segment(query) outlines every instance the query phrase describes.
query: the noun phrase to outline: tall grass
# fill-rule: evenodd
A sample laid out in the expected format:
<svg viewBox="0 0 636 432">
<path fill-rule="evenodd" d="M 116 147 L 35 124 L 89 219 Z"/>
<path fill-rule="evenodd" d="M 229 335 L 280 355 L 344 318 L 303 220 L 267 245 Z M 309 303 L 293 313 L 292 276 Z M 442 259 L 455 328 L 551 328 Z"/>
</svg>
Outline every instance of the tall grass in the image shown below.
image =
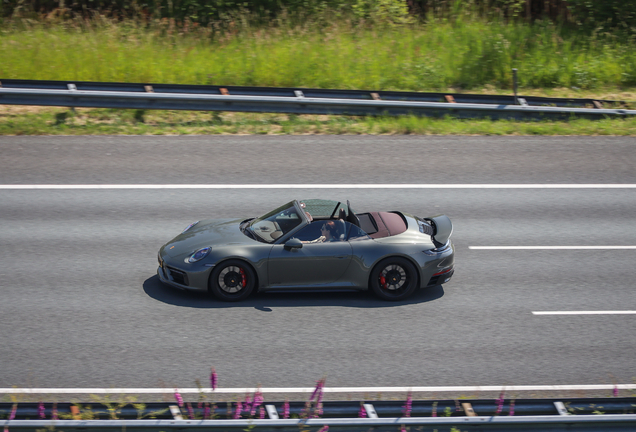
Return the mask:
<svg viewBox="0 0 636 432">
<path fill-rule="evenodd" d="M 509 23 L 501 19 L 472 18 L 468 12 L 453 19 L 429 16 L 426 21 L 404 25 L 354 23 L 346 18 L 323 16 L 302 24 L 282 18 L 267 26 L 250 24 L 248 19 L 239 18 L 223 28 L 215 27 L 176 26 L 168 20 L 146 23 L 139 21 L 117 22 L 99 19 L 52 24 L 43 22 L 5 22 L 0 28 L 0 78 L 173 83 L 259 86 L 275 86 L 422 91 L 452 88 L 473 89 L 489 85 L 499 88 L 510 88 L 512 79 L 511 68 L 519 68 L 521 88 L 577 87 L 591 89 L 607 86 L 636 86 L 636 40 L 619 38 L 607 33 L 585 35 L 567 30 L 549 22 Z"/>
</svg>

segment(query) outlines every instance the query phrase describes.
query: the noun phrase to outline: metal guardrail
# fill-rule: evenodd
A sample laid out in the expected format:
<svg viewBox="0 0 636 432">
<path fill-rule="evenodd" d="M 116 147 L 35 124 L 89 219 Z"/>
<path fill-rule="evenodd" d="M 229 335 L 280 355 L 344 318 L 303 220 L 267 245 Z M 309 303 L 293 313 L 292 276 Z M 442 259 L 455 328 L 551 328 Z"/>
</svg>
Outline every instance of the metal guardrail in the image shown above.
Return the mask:
<svg viewBox="0 0 636 432">
<path fill-rule="evenodd" d="M 318 419 L 252 420 L 83 420 L 13 420 L 4 422 L 5 431 L 35 432 L 51 428 L 68 432 L 83 432 L 87 431 L 116 432 L 131 430 L 142 432 L 197 430 L 216 430 L 232 432 L 256 430 L 285 432 L 316 431 L 328 425 L 330 431 L 367 432 L 371 430 L 375 432 L 410 430 L 427 430 L 436 429 L 440 432 L 456 428 L 463 432 L 484 431 L 514 432 L 531 431 L 617 431 L 633 432 L 636 427 L 636 414 L 620 415 L 550 416 L 516 417 L 492 417 L 484 416 L 462 417 L 408 417 L 394 418 Z"/>
<path fill-rule="evenodd" d="M 410 114 L 437 117 L 449 115 L 462 118 L 566 119 L 579 117 L 596 119 L 610 117 L 630 117 L 636 115 L 636 110 L 603 108 L 603 104 L 616 106 L 616 101 L 597 101 L 589 99 L 568 99 L 503 96 L 404 92 L 254 87 L 232 87 L 184 85 L 17 80 L 0 80 L 0 104 L 106 108 L 266 112 L 301 114 L 369 115 L 403 115 Z"/>
<path fill-rule="evenodd" d="M 194 85 L 150 84 L 105 82 L 61 81 L 0 79 L 2 89 L 12 89 L 69 90 L 69 84 L 73 84 L 78 91 L 109 91 L 145 93 L 149 91 L 159 93 L 204 94 L 218 95 L 251 96 L 296 97 L 296 91 L 301 91 L 306 98 L 346 99 L 353 100 L 374 100 L 424 102 L 448 102 L 449 96 L 457 103 L 480 104 L 515 105 L 515 96 L 509 95 L 491 95 L 426 92 L 379 91 L 297 88 L 234 86 Z M 581 98 L 556 98 L 525 96 L 517 96 L 524 99 L 529 106 L 576 107 L 580 108 L 613 107 L 625 103 L 621 101 Z"/>
<path fill-rule="evenodd" d="M 10 411 L 12 420 L 0 420 L 6 431 L 35 432 L 47 429 L 55 429 L 67 432 L 83 432 L 87 431 L 112 432 L 133 429 L 137 432 L 174 431 L 212 429 L 221 431 L 236 432 L 254 429 L 283 432 L 315 431 L 328 425 L 330 431 L 373 432 L 389 431 L 393 432 L 436 429 L 440 432 L 456 428 L 463 432 L 484 431 L 514 432 L 531 431 L 636 431 L 636 398 L 615 398 L 525 399 L 512 400 L 472 399 L 434 401 L 430 400 L 411 400 L 410 417 L 403 417 L 406 401 L 375 401 L 364 405 L 368 418 L 357 418 L 362 401 L 331 401 L 323 403 L 323 412 L 320 418 L 279 418 L 284 403 L 264 403 L 269 419 L 216 419 L 202 420 L 202 406 L 195 405 L 190 413 L 195 419 L 182 419 L 188 415 L 167 403 L 149 403 L 140 411 L 134 406 L 119 407 L 114 403 L 110 407 L 116 410 L 117 420 L 99 419 L 98 415 L 110 417 L 106 404 L 101 410 L 98 403 L 80 405 L 68 403 L 38 403 L 0 403 L 0 417 L 7 417 Z M 304 402 L 290 402 L 289 413 L 290 417 L 303 417 Z M 227 403 L 220 403 L 215 412 L 217 418 L 229 415 L 224 408 Z M 79 416 L 88 414 L 97 419 L 81 420 Z M 54 410 L 62 419 L 50 420 Z M 138 416 L 157 415 L 152 419 L 137 419 Z M 50 419 L 32 420 L 42 416 Z M 76 416 L 77 420 L 68 420 Z"/>
<path fill-rule="evenodd" d="M 573 413 L 580 415 L 590 415 L 600 412 L 607 414 L 627 414 L 636 413 L 636 398 L 613 397 L 607 398 L 514 399 L 514 416 L 543 416 L 558 415 L 559 411 L 555 403 L 562 403 Z M 509 415 L 511 400 L 507 399 L 502 402 L 499 414 L 497 402 L 492 399 L 464 399 L 460 400 L 412 400 L 411 416 L 418 417 L 443 416 L 464 416 L 464 411 L 460 403 L 470 403 L 474 412 L 481 416 Z M 130 404 L 119 408 L 117 416 L 121 419 L 136 419 L 141 416 L 147 418 L 151 415 L 157 419 L 173 419 L 172 415 L 168 409 L 170 403 L 162 402 L 147 402 L 141 412 Z M 324 401 L 322 418 L 353 418 L 358 416 L 361 401 Z M 394 418 L 402 416 L 405 401 L 394 400 L 370 401 L 378 417 Z M 15 419 L 34 419 L 40 416 L 40 403 L 22 402 L 16 405 Z M 91 414 L 98 419 L 107 419 L 109 415 L 105 405 L 96 400 L 91 402 L 81 402 L 82 406 L 92 406 Z M 299 416 L 305 408 L 305 402 L 292 402 L 288 403 L 290 416 Z M 70 415 L 73 402 L 55 403 L 55 408 L 59 415 Z M 2 402 L 0 406 L 0 419 L 6 416 L 15 406 L 11 403 Z M 217 402 L 218 406 L 215 412 L 218 417 L 227 417 L 226 403 Z M 192 402 L 193 414 L 196 418 L 203 418 L 204 407 Z M 45 418 L 51 418 L 53 403 L 44 403 L 42 407 Z M 266 402 L 265 405 L 271 405 L 281 413 L 283 410 L 283 402 Z"/>
</svg>

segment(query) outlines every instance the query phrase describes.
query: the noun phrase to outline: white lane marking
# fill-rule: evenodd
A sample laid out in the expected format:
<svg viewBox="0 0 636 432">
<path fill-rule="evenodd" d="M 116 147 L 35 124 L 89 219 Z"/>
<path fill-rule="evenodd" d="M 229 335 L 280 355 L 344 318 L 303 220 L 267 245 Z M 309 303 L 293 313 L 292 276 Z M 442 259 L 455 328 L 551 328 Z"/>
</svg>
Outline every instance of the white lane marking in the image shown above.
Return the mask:
<svg viewBox="0 0 636 432">
<path fill-rule="evenodd" d="M 612 390 L 616 388 L 620 390 L 636 390 L 636 384 L 590 384 L 588 385 L 517 385 L 495 386 L 449 386 L 427 387 L 327 387 L 323 388 L 325 393 L 361 393 L 414 392 L 445 392 L 504 391 L 552 391 L 585 390 Z M 214 391 L 210 388 L 98 388 L 0 388 L 0 393 L 11 394 L 170 394 L 176 391 L 186 394 L 191 393 L 217 393 L 221 394 L 254 392 L 258 389 L 254 387 L 246 388 L 218 388 Z M 288 388 L 260 388 L 262 393 L 310 393 L 314 391 L 314 387 L 292 387 Z"/>
<path fill-rule="evenodd" d="M 532 314 L 535 315 L 627 315 L 636 314 L 636 311 L 632 310 L 626 310 L 620 311 L 621 310 L 617 311 L 533 311 Z"/>
<path fill-rule="evenodd" d="M 474 250 L 629 250 L 636 249 L 636 246 L 627 245 L 625 246 L 469 246 L 469 249 Z"/>
<path fill-rule="evenodd" d="M 0 186 L 0 190 L 57 189 L 61 190 L 74 189 L 197 189 L 629 189 L 636 188 L 636 184 L 91 184 L 52 184 L 16 185 L 6 184 Z"/>
</svg>

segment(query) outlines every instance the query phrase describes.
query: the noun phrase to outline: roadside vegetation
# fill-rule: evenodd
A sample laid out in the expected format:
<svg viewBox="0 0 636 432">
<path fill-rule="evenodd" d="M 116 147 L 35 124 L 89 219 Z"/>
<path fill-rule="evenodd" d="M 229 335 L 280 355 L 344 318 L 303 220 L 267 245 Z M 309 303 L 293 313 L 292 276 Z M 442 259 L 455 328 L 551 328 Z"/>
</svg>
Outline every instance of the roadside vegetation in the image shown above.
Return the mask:
<svg viewBox="0 0 636 432">
<path fill-rule="evenodd" d="M 614 4 L 610 1 L 569 2 L 581 8 L 560 9 L 564 2 L 553 0 L 550 4 L 556 5 L 551 14 L 537 15 L 531 0 L 453 1 L 352 0 L 313 2 L 304 13 L 299 1 L 269 2 L 274 11 L 265 9 L 267 1 L 254 1 L 255 8 L 247 10 L 238 2 L 226 2 L 225 10 L 213 1 L 190 2 L 200 7 L 184 17 L 181 9 L 173 7 L 173 17 L 162 16 L 166 10 L 136 6 L 108 11 L 54 8 L 56 1 L 41 2 L 51 10 L 47 14 L 13 8 L 10 15 L 5 7 L 0 25 L 0 79 L 27 79 L 326 88 L 511 94 L 513 67 L 519 70 L 519 94 L 548 95 L 634 101 L 636 90 L 636 23 L 630 8 L 635 0 L 624 0 L 621 11 L 591 8 L 596 4 Z M 50 108 L 28 111 L 0 107 L 0 134 L 110 133 L 326 133 L 579 134 L 635 134 L 632 120 L 547 122 L 462 121 L 453 119 L 381 118 L 361 118 L 235 114 L 153 112 L 144 113 L 107 110 L 83 110 L 57 115 L 65 110 Z M 218 7 L 205 10 L 203 3 Z"/>
<path fill-rule="evenodd" d="M 237 134 L 308 134 L 391 135 L 398 134 L 439 135 L 616 135 L 631 136 L 636 135 L 636 118 L 595 120 L 577 119 L 566 121 L 526 121 L 475 119 L 467 120 L 448 117 L 441 119 L 411 116 L 391 117 L 367 117 L 300 115 L 183 111 L 150 111 L 78 108 L 74 112 L 66 108 L 13 107 L 0 109 L 0 135 L 214 135 Z"/>
</svg>

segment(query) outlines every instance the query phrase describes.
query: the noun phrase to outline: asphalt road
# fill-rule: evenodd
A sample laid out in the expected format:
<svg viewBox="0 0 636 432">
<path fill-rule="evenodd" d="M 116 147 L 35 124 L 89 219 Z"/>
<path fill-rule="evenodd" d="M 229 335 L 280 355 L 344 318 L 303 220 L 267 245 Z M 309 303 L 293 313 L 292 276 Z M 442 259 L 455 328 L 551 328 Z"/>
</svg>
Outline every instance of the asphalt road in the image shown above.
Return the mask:
<svg viewBox="0 0 636 432">
<path fill-rule="evenodd" d="M 306 387 L 326 373 L 329 386 L 402 386 L 633 383 L 635 373 L 636 315 L 537 316 L 532 311 L 579 310 L 635 310 L 636 250 L 472 250 L 468 246 L 505 245 L 511 246 L 636 245 L 636 189 L 421 189 L 19 190 L 0 190 L 0 387 L 195 387 L 195 378 L 205 382 L 210 366 L 216 366 L 221 387 Z M 297 184 L 386 183 L 481 184 L 636 183 L 636 142 L 633 138 L 573 137 L 267 137 L 0 137 L 0 184 Z M 445 213 L 454 221 L 457 269 L 453 280 L 442 288 L 423 291 L 405 303 L 384 303 L 365 293 L 258 294 L 239 304 L 222 304 L 202 294 L 183 293 L 161 285 L 156 276 L 156 251 L 192 221 L 205 218 L 259 215 L 292 198 L 350 199 L 356 211 L 401 209 L 420 216 Z"/>
</svg>

